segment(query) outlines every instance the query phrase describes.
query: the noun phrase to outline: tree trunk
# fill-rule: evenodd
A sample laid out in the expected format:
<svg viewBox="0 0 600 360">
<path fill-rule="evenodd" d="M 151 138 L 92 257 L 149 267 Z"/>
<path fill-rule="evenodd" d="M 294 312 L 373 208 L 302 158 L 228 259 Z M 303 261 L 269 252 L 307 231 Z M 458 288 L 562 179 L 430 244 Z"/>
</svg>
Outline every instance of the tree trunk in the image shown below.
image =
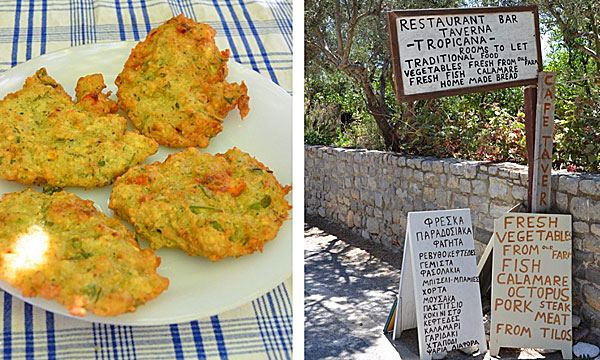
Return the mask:
<svg viewBox="0 0 600 360">
<path fill-rule="evenodd" d="M 377 98 L 372 85 L 368 78 L 361 79 L 361 84 L 367 100 L 367 108 L 374 118 L 383 136 L 386 147 L 393 151 L 400 152 L 400 143 L 397 131 L 391 126 L 389 120 L 391 117 L 389 110 L 384 102 Z"/>
</svg>

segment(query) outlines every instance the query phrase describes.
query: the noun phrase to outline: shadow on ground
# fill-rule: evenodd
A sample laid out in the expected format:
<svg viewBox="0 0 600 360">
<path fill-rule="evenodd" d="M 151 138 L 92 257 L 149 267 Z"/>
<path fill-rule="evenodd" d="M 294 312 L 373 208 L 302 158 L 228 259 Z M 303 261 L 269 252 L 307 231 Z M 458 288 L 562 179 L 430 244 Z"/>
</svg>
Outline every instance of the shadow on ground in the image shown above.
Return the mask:
<svg viewBox="0 0 600 360">
<path fill-rule="evenodd" d="M 382 354 L 378 356 L 373 350 L 383 341 L 387 341 L 381 332 L 397 291 L 401 262 L 401 254 L 385 250 L 355 235 L 348 230 L 327 222 L 320 218 L 307 215 L 305 229 L 305 359 L 317 359 L 366 358 L 367 353 L 371 355 L 370 359 L 389 359 Z"/>
</svg>

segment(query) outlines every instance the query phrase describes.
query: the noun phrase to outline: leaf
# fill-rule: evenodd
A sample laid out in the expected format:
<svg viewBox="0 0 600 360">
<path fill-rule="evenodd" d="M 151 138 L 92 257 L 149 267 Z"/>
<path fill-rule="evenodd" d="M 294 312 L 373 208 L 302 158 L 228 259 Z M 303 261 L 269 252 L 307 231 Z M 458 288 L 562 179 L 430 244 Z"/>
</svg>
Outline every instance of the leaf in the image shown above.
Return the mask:
<svg viewBox="0 0 600 360">
<path fill-rule="evenodd" d="M 212 221 L 210 224 L 213 228 L 221 232 L 225 231 L 224 230 L 221 224 L 217 221 Z"/>
<path fill-rule="evenodd" d="M 53 193 L 63 191 L 63 189 L 62 187 L 47 185 L 46 184 L 43 188 L 42 193 L 49 195 L 52 195 Z"/>
<path fill-rule="evenodd" d="M 71 239 L 71 245 L 76 249 L 80 249 L 81 247 L 81 243 L 79 239 L 80 238 L 75 237 Z"/>
<path fill-rule="evenodd" d="M 198 183 L 196 186 L 200 188 L 202 192 L 207 198 L 214 199 L 211 195 L 208 194 L 208 193 L 202 184 Z"/>
<path fill-rule="evenodd" d="M 265 208 L 267 208 L 271 203 L 271 198 L 269 195 L 265 195 L 260 201 L 253 204 L 249 206 L 249 209 L 255 210 L 259 210 Z"/>
<path fill-rule="evenodd" d="M 190 205 L 189 207 L 190 211 L 194 213 L 195 214 L 199 214 L 204 210 L 208 211 L 212 211 L 223 212 L 223 210 L 218 208 L 206 206 L 194 206 Z"/>
</svg>

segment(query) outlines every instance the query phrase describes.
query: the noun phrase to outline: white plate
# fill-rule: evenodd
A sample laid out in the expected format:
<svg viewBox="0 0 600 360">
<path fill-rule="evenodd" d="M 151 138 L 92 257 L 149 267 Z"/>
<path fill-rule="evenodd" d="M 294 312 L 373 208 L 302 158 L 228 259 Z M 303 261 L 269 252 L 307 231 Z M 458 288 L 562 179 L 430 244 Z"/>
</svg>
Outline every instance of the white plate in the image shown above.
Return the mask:
<svg viewBox="0 0 600 360">
<path fill-rule="evenodd" d="M 101 317 L 90 314 L 83 318 L 75 318 L 102 323 L 129 325 L 153 325 L 183 322 L 213 315 L 234 308 L 250 301 L 273 288 L 291 275 L 292 257 L 292 225 L 289 219 L 282 226 L 276 238 L 265 245 L 263 251 L 235 259 L 230 258 L 214 263 L 204 258 L 192 257 L 178 249 L 160 249 L 155 253 L 163 259 L 158 272 L 170 280 L 169 288 L 155 299 L 138 308 L 137 312 L 113 317 Z M 292 184 L 292 112 L 291 97 L 283 90 L 261 75 L 230 60 L 228 82 L 244 80 L 248 87 L 250 112 L 244 120 L 240 120 L 238 110 L 232 111 L 224 121 L 224 130 L 214 138 L 204 151 L 212 154 L 225 151 L 234 146 L 251 154 L 272 169 L 281 184 Z M 73 96 L 76 83 L 79 77 L 94 73 L 102 73 L 110 91 L 116 92 L 114 81 L 126 61 L 135 42 L 122 42 L 86 45 L 62 50 L 33 59 L 6 72 L 0 78 L 0 99 L 7 94 L 21 89 L 26 78 L 42 67 Z M 113 212 L 108 208 L 108 201 L 112 186 L 97 189 L 65 188 L 69 192 L 74 193 L 82 198 L 93 200 L 106 215 L 113 216 Z M 0 286 L 9 293 L 31 304 L 61 315 L 70 316 L 66 308 L 53 301 L 37 298 L 23 298 L 20 291 L 0 280 Z M 158 153 L 146 159 L 146 163 L 164 160 L 168 154 L 183 150 L 160 146 Z M 18 183 L 0 180 L 0 194 L 19 190 L 26 187 Z"/>
</svg>

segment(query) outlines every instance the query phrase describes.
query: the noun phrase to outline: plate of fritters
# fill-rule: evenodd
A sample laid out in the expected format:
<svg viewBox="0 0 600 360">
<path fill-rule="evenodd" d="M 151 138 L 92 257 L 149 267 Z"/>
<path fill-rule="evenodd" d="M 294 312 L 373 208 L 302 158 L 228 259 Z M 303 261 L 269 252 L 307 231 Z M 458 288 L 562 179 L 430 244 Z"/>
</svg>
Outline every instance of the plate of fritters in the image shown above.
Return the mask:
<svg viewBox="0 0 600 360">
<path fill-rule="evenodd" d="M 28 283 L 27 296 L 43 287 L 42 295 L 25 297 L 23 291 L 0 279 L 1 288 L 29 303 L 58 314 L 101 323 L 142 326 L 190 321 L 238 307 L 270 290 L 290 276 L 292 262 L 291 194 L 289 194 L 292 179 L 292 119 L 291 96 L 265 77 L 245 66 L 229 60 L 225 74 L 227 82 L 241 85 L 223 91 L 237 93 L 226 100 L 228 114 L 219 118 L 218 130 L 201 139 L 196 148 L 159 146 L 157 152 L 141 161 L 155 151 L 156 143 L 138 139 L 145 130 L 142 125 L 139 130 L 127 119 L 127 132 L 117 115 L 127 117 L 122 108 L 116 114 L 113 101 L 117 100 L 116 77 L 121 73 L 136 42 L 91 44 L 58 51 L 28 61 L 0 75 L 0 99 L 21 90 L 27 79 L 37 75 L 41 83 L 51 83 L 51 79 L 72 98 L 71 106 L 78 126 L 87 120 L 86 116 L 78 113 L 83 108 L 115 123 L 115 130 L 106 139 L 103 134 L 78 139 L 71 133 L 63 141 L 80 147 L 65 147 L 64 152 L 71 152 L 75 157 L 81 146 L 93 141 L 103 145 L 85 155 L 91 157 L 82 169 L 69 166 L 69 162 L 54 167 L 45 165 L 33 172 L 29 168 L 43 160 L 51 163 L 57 155 L 41 142 L 18 149 L 28 149 L 26 154 L 9 151 L 16 160 L 10 165 L 10 157 L 5 178 L 24 176 L 24 185 L 16 181 L 0 180 L 0 194 L 37 190 L 18 193 L 26 204 L 40 196 L 44 183 L 63 187 L 66 192 L 50 187 L 47 193 L 62 198 L 72 193 L 81 199 L 65 198 L 79 205 L 77 216 L 86 216 L 94 211 L 88 209 L 89 205 L 98 210 L 96 215 L 112 226 L 102 236 L 109 237 L 115 232 L 132 244 L 139 242 L 140 250 L 128 247 L 127 252 L 119 253 L 119 249 L 112 251 L 117 260 L 131 257 L 132 250 L 148 263 L 147 288 L 131 300 L 126 295 L 117 295 L 128 300 L 113 306 L 106 298 L 108 290 L 88 285 L 83 299 L 91 303 L 85 316 L 82 316 L 80 298 L 60 298 L 57 288 L 65 288 L 65 295 L 72 281 L 82 281 L 80 277 L 64 275 L 59 280 L 65 284 L 43 285 L 48 282 L 43 277 Z M 85 264 L 94 259 L 92 250 L 87 250 L 68 225 L 64 236 L 68 244 L 55 251 L 51 242 L 49 251 L 60 253 L 63 258 Z M 27 249 L 40 248 L 36 241 L 46 236 L 42 227 L 30 226 L 19 239 L 25 239 L 24 247 L 18 250 L 31 254 Z M 168 229 L 168 223 L 160 223 L 165 217 L 194 223 L 189 228 Z M 43 128 L 29 132 L 39 139 L 62 136 L 63 132 L 50 129 L 42 136 Z M 213 248 L 213 234 L 232 245 Z M 159 194 L 146 172 L 161 178 Z M 114 183 L 123 185 L 109 209 Z M 19 145 L 26 137 L 20 135 L 24 130 L 11 128 L 10 136 L 19 137 Z M 185 134 L 190 129 L 172 124 L 171 132 Z M 219 49 L 227 49 L 226 38 L 215 39 Z M 175 161 L 186 156 L 177 176 Z M 98 76 L 85 76 L 100 73 L 108 88 L 103 90 Z M 48 259 L 27 255 L 24 259 L 42 262 Z M 161 170 L 162 163 L 171 158 L 172 167 Z M 65 185 L 63 179 L 73 179 L 78 187 Z M 177 246 L 181 238 L 194 246 Z M 125 313 L 114 316 L 113 313 L 123 307 Z M 181 189 L 164 189 L 185 183 Z M 186 171 L 189 173 L 186 181 L 179 176 Z M 75 93 L 78 80 L 85 77 Z M 197 118 L 187 118 L 186 126 Z M 188 98 L 181 105 L 191 106 Z M 111 251 L 102 249 L 110 259 Z M 17 167 L 18 161 L 30 162 Z M 126 195 L 135 194 L 135 202 Z M 55 206 L 60 217 L 61 206 Z M 256 228 L 256 222 L 267 224 Z M 121 229 L 116 219 L 126 226 Z M 245 199 L 237 205 L 237 197 Z M 98 277 L 106 272 L 96 271 Z"/>
</svg>

